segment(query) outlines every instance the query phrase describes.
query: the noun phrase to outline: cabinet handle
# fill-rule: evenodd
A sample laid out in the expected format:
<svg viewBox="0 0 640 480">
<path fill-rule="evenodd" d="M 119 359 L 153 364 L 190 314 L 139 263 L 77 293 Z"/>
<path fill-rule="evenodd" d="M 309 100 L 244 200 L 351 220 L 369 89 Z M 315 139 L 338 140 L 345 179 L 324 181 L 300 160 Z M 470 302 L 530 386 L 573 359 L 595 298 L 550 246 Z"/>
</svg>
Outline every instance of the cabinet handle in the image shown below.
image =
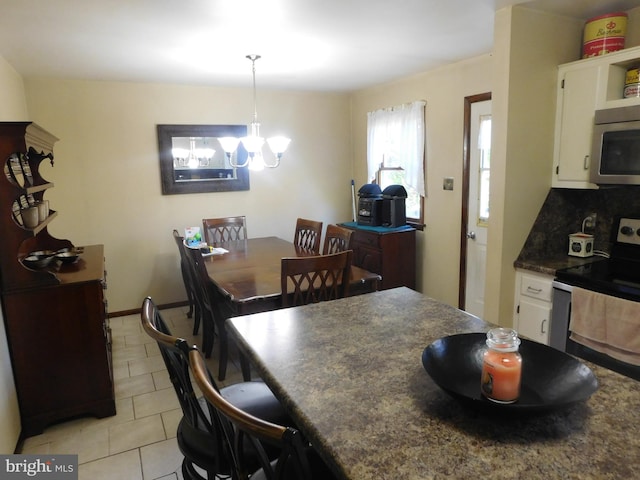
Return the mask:
<svg viewBox="0 0 640 480">
<path fill-rule="evenodd" d="M 537 288 L 537 289 L 530 286 L 528 286 L 527 289 L 527 291 L 533 293 L 538 294 L 542 292 L 542 290 L 541 288 Z"/>
<path fill-rule="evenodd" d="M 544 328 L 545 324 L 547 321 L 547 319 L 543 319 L 543 321 L 541 323 L 541 327 L 540 332 L 541 334 L 545 334 L 547 333 Z"/>
<path fill-rule="evenodd" d="M 590 161 L 590 155 L 585 155 L 583 162 L 583 166 L 584 170 L 588 170 L 589 169 Z"/>
</svg>

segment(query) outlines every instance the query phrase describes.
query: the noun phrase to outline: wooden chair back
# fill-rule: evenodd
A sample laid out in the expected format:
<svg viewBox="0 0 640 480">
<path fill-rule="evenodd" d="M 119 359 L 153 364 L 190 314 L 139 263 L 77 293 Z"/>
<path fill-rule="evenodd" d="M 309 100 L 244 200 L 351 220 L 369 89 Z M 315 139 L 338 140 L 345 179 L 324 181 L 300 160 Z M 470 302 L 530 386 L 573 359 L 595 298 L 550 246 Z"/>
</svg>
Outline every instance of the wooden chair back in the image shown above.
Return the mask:
<svg viewBox="0 0 640 480">
<path fill-rule="evenodd" d="M 189 267 L 189 259 L 186 254 L 186 247 L 184 244 L 184 237 L 181 236 L 178 231 L 174 229 L 173 232 L 173 237 L 179 251 L 180 259 L 181 272 L 188 300 L 189 310 L 186 317 L 191 318 L 193 315 L 194 321 L 193 334 L 196 335 L 198 334 L 201 317 L 201 313 L 195 298 L 195 288 L 191 270 Z"/>
<path fill-rule="evenodd" d="M 351 248 L 351 241 L 353 230 L 341 227 L 330 223 L 327 227 L 325 234 L 323 250 L 323 255 L 332 254 L 352 249 Z"/>
<path fill-rule="evenodd" d="M 345 297 L 348 293 L 352 255 L 352 249 L 333 254 L 303 257 L 286 257 L 281 260 L 281 281 L 282 307 L 301 305 Z M 293 286 L 293 291 L 290 291 L 290 286 Z"/>
<path fill-rule="evenodd" d="M 246 216 L 236 216 L 234 217 L 212 218 L 202 220 L 205 241 L 209 245 L 215 246 L 221 243 L 226 243 L 232 241 L 243 240 L 247 238 Z"/>
<path fill-rule="evenodd" d="M 183 465 L 183 474 L 187 472 L 191 475 L 197 472 L 193 465 L 206 469 L 212 479 L 214 474 L 228 474 L 231 470 L 225 441 L 215 415 L 212 416 L 206 404 L 200 403 L 194 391 L 191 379 L 188 357 L 184 353 L 188 348 L 187 342 L 183 339 L 172 336 L 170 331 L 157 308 L 151 298 L 147 297 L 143 302 L 141 312 L 141 320 L 144 331 L 157 342 L 159 348 L 182 410 L 183 418 L 179 424 L 176 436 L 179 447 L 185 458 Z M 212 389 L 218 389 L 217 385 L 210 381 Z"/>
<path fill-rule="evenodd" d="M 258 418 L 235 406 L 224 398 L 211 382 L 201 354 L 196 347 L 191 347 L 188 353 L 189 361 L 194 380 L 208 403 L 216 413 L 227 442 L 227 450 L 231 452 L 231 457 L 235 470 L 234 479 L 263 478 L 278 480 L 312 480 L 312 467 L 317 474 L 318 469 L 309 462 L 308 453 L 311 447 L 299 430 L 292 427 L 287 427 Z M 253 455 L 248 449 L 256 451 L 261 467 L 256 473 L 247 454 Z M 282 451 L 276 460 L 270 460 L 267 450 L 268 446 L 275 446 Z M 318 479 L 332 478 L 321 473 Z"/>
<path fill-rule="evenodd" d="M 194 281 L 196 296 L 196 300 L 202 313 L 202 323 L 203 327 L 202 340 L 202 351 L 210 358 L 213 348 L 216 330 L 215 325 L 218 323 L 220 314 L 215 299 L 206 269 L 203 256 L 199 249 L 186 247 L 186 250 L 189 261 L 189 266 L 191 270 Z"/>
<path fill-rule="evenodd" d="M 205 260 L 199 249 L 186 248 L 195 281 L 197 294 L 196 298 L 201 306 L 203 327 L 202 342 L 202 350 L 208 359 L 212 354 L 216 334 L 219 340 L 218 353 L 218 380 L 225 380 L 228 363 L 229 340 L 224 322 L 232 313 L 225 305 L 221 295 L 212 283 L 206 268 Z"/>
<path fill-rule="evenodd" d="M 316 221 L 300 218 L 298 218 L 296 224 L 294 239 L 294 243 L 297 248 L 305 251 L 309 251 L 318 255 L 320 252 L 320 246 L 323 223 Z"/>
</svg>

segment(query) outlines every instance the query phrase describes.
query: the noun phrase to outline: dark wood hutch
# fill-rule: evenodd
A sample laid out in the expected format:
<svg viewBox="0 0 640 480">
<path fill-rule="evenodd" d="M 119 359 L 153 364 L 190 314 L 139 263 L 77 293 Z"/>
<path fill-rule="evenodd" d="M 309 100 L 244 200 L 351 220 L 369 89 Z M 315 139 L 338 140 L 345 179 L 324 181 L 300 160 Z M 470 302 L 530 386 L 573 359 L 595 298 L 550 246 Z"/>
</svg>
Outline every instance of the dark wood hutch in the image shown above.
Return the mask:
<svg viewBox="0 0 640 480">
<path fill-rule="evenodd" d="M 103 417 L 115 414 L 111 350 L 111 337 L 104 294 L 106 283 L 103 245 L 76 247 L 68 240 L 55 238 L 48 233 L 48 226 L 58 213 L 51 209 L 39 218 L 37 225 L 28 227 L 22 212 L 44 201 L 45 192 L 54 185 L 42 178 L 39 169 L 43 161 L 53 162 L 53 145 L 58 139 L 32 122 L 0 122 L 0 155 L 4 169 L 0 184 L 0 207 L 5 211 L 0 217 L 2 244 L 0 251 L 0 285 L 3 313 L 21 415 L 23 437 L 39 434 L 47 425 L 70 418 L 85 415 Z M 76 262 L 64 264 L 55 258 L 44 267 L 27 266 L 24 260 L 30 253 L 40 251 L 57 251 L 71 248 L 80 254 Z"/>
</svg>

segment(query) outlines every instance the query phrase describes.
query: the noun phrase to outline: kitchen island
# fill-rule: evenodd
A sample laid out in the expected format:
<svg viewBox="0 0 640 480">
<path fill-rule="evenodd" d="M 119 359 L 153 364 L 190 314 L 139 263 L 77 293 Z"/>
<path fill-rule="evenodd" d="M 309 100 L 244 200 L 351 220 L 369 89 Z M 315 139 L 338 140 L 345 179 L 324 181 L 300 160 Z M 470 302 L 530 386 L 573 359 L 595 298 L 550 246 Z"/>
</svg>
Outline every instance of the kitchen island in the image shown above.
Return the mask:
<svg viewBox="0 0 640 480">
<path fill-rule="evenodd" d="M 594 365 L 590 365 L 601 385 L 589 400 L 558 411 L 530 416 L 489 415 L 462 405 L 437 387 L 424 370 L 420 359 L 424 348 L 438 338 L 457 333 L 484 332 L 493 326 L 479 319 L 404 287 L 334 301 L 232 318 L 227 322 L 230 333 L 338 478 L 361 480 L 376 479 L 505 478 L 633 478 L 640 470 L 640 383 Z"/>
</svg>

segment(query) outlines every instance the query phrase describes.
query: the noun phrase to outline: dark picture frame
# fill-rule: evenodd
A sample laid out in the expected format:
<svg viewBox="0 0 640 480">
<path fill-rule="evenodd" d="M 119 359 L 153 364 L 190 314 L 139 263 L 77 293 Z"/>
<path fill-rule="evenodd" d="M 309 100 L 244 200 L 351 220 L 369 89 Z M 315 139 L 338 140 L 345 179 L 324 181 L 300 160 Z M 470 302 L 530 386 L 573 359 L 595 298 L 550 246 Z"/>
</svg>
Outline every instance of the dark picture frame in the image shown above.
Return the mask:
<svg viewBox="0 0 640 480">
<path fill-rule="evenodd" d="M 157 125 L 162 195 L 250 190 L 248 167 L 235 168 L 230 166 L 220 145 L 215 139 L 230 136 L 239 138 L 245 136 L 247 132 L 246 125 L 164 125 Z M 216 151 L 216 157 L 221 164 L 219 168 L 209 167 L 182 167 L 178 165 L 172 151 L 175 147 L 176 141 L 182 141 L 195 138 L 208 140 Z M 243 164 L 246 160 L 248 154 L 241 144 L 234 154 L 237 164 Z"/>
</svg>

